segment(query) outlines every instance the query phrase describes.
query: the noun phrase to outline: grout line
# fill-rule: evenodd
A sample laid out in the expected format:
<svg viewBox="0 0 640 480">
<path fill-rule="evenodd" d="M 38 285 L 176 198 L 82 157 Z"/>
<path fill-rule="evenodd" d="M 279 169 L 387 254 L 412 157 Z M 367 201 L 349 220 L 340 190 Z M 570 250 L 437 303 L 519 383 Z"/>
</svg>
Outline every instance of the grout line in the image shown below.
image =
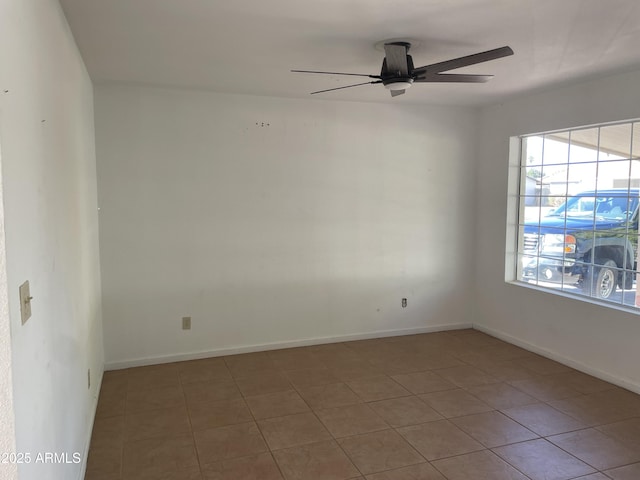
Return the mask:
<svg viewBox="0 0 640 480">
<path fill-rule="evenodd" d="M 484 448 L 477 451 L 487 451 L 496 456 L 509 465 L 519 471 L 517 467 L 498 455 L 494 450 L 505 446 L 521 444 L 535 440 L 542 440 L 547 442 L 564 452 L 570 456 L 598 471 L 603 472 L 592 465 L 581 459 L 552 442 L 549 438 L 557 435 L 561 435 L 579 431 L 592 429 L 597 431 L 608 438 L 614 438 L 598 429 L 599 426 L 626 421 L 632 418 L 638 418 L 638 416 L 634 416 L 606 423 L 594 425 L 584 425 L 586 427 L 546 436 L 540 435 L 527 427 L 515 419 L 510 417 L 500 409 L 487 404 L 492 409 L 491 412 L 497 412 L 507 418 L 533 433 L 538 438 L 520 441 L 494 447 L 487 447 L 481 442 L 470 435 L 475 440 Z M 289 389 L 286 391 L 294 391 L 301 399 L 309 410 L 309 411 L 302 414 L 312 413 L 314 417 L 331 437 L 331 441 L 338 446 L 343 453 L 351 462 L 354 467 L 364 476 L 348 454 L 339 442 L 344 439 L 384 431 L 386 430 L 379 430 L 372 432 L 366 432 L 339 438 L 335 437 L 320 418 L 317 412 L 301 394 L 301 389 L 297 387 L 292 383 L 287 374 L 290 370 L 285 370 L 277 367 L 273 363 L 273 369 L 269 372 L 274 372 L 287 380 Z M 238 378 L 243 378 L 243 375 L 234 376 L 230 371 L 229 364 L 225 357 L 222 357 L 227 370 L 235 386 L 239 391 L 241 399 L 248 410 L 255 425 L 256 425 L 269 454 L 283 477 L 284 479 L 284 474 L 273 454 L 274 450 L 269 446 L 254 414 L 247 402 L 247 397 L 251 397 L 255 395 L 246 396 L 239 387 Z M 202 467 L 199 456 L 195 439 L 195 434 L 188 405 L 183 383 L 178 371 L 176 373 L 187 413 L 187 417 L 193 441 L 199 469 L 202 471 Z M 508 385 L 518 391 L 530 396 L 538 402 L 532 405 L 544 405 L 560 413 L 581 423 L 583 422 L 571 415 L 559 410 L 549 403 L 554 400 L 545 401 L 527 393 L 522 391 L 508 381 L 498 378 L 499 382 L 488 385 Z M 428 406 L 441 415 L 438 411 L 419 398 L 419 394 L 410 393 L 399 397 L 386 398 L 379 400 L 366 401 L 352 390 L 348 382 L 349 381 L 332 382 L 329 385 L 340 383 L 345 385 L 361 402 L 355 405 L 362 405 L 369 406 L 369 404 L 379 401 L 393 400 L 399 398 L 403 398 L 414 397 L 423 402 Z M 374 412 L 388 427 L 388 429 L 400 436 L 407 445 L 423 459 L 439 471 L 432 463 L 428 460 L 410 443 L 401 435 L 398 429 L 405 427 L 391 427 L 386 420 Z M 375 369 L 375 365 L 371 362 L 371 355 L 367 354 L 361 354 L 359 350 L 351 347 L 346 343 L 340 342 L 334 345 L 342 345 L 349 349 L 355 354 L 356 358 Z M 129 412 L 128 402 L 129 394 L 130 375 L 127 375 L 126 383 L 127 387 L 125 391 L 123 418 L 124 425 L 122 429 L 126 430 L 126 416 L 135 412 Z M 464 336 L 475 336 L 471 333 L 461 334 L 448 336 L 459 339 L 467 344 L 468 348 L 474 350 L 478 348 L 483 349 L 487 349 L 492 346 L 479 346 L 464 340 Z M 420 373 L 431 373 L 441 377 L 436 371 L 445 369 L 442 368 L 438 369 L 429 369 L 417 371 L 412 371 L 399 373 L 398 375 L 402 375 Z M 120 451 L 120 478 L 122 478 L 124 467 L 124 460 L 123 456 L 124 448 L 124 435 L 125 431 L 123 431 L 123 439 Z M 456 385 L 455 387 L 477 398 L 481 402 L 486 404 L 486 402 L 468 390 L 474 386 L 461 387 Z M 395 380 L 392 375 L 381 372 L 376 377 L 388 379 L 395 383 L 405 387 Z M 594 393 L 600 392 L 584 393 L 576 391 L 577 395 L 570 397 L 564 400 L 569 400 L 577 398 L 583 398 Z M 335 370 L 339 370 L 339 367 L 330 367 L 319 357 L 320 362 L 327 371 L 331 372 Z M 473 366 L 470 362 L 456 357 L 456 353 L 450 353 L 451 357 L 461 361 L 462 363 Z M 399 337 L 395 337 L 385 343 L 389 344 L 400 343 Z M 295 448 L 318 443 L 324 442 L 324 440 L 301 445 L 296 445 L 288 448 Z M 254 457 L 268 452 L 262 452 L 255 454 L 234 458 L 243 458 Z M 372 377 L 364 376 L 366 377 L 351 379 L 349 382 L 364 380 Z M 461 454 L 437 459 L 440 460 L 457 457 L 465 454 Z M 463 415 L 456 417 L 446 418 L 442 419 L 450 422 L 452 418 L 464 417 L 469 415 Z M 631 463 L 614 467 L 612 468 L 618 468 L 637 463 L 636 461 Z M 532 404 L 516 405 L 511 408 L 525 407 Z M 384 339 L 378 339 L 374 340 L 364 340 L 374 343 L 377 341 L 384 341 Z M 479 368 L 479 370 L 490 375 L 490 371 Z M 259 395 L 277 394 L 283 392 L 267 392 L 269 393 Z M 441 352 L 443 348 L 434 348 L 435 352 Z M 344 408 L 352 405 L 345 405 L 331 408 Z M 439 420 L 433 420 L 429 422 L 423 422 L 417 425 L 430 423 Z M 502 363 L 512 362 L 517 361 L 517 358 Z M 279 415 L 271 418 L 278 418 L 288 415 Z M 253 372 L 253 374 L 258 375 L 264 372 Z M 312 385 L 309 387 L 320 386 L 326 386 L 324 385 Z M 268 356 L 269 360 L 272 362 L 271 356 Z M 397 470 L 395 468 L 386 471 Z M 429 351 L 429 346 L 425 348 Z M 414 353 L 412 349 L 410 354 Z M 300 370 L 309 370 L 307 368 Z M 550 374 L 551 377 L 556 374 Z M 219 379 L 213 379 L 214 382 Z M 427 392 L 430 393 L 438 393 L 436 392 Z M 313 352 L 310 352 L 313 357 Z M 541 375 L 544 377 L 548 375 Z"/>
<path fill-rule="evenodd" d="M 191 414 L 187 400 L 186 394 L 184 390 L 184 385 L 180 376 L 179 368 L 176 373 L 182 394 L 185 406 L 187 413 L 187 417 L 189 424 L 191 436 L 193 440 L 193 446 L 195 453 L 196 460 L 198 465 L 198 469 L 202 477 L 202 467 L 196 441 L 195 434 L 191 418 Z"/>
<path fill-rule="evenodd" d="M 253 419 L 253 423 L 254 423 L 268 451 L 263 453 L 269 453 L 269 454 L 277 469 L 283 479 L 285 478 L 285 476 L 280 465 L 275 458 L 272 450 L 254 414 L 246 400 L 247 396 L 245 396 L 243 392 L 240 388 L 236 380 L 236 377 L 232 374 L 226 359 L 226 357 L 223 357 L 228 370 L 246 406 Z"/>
</svg>

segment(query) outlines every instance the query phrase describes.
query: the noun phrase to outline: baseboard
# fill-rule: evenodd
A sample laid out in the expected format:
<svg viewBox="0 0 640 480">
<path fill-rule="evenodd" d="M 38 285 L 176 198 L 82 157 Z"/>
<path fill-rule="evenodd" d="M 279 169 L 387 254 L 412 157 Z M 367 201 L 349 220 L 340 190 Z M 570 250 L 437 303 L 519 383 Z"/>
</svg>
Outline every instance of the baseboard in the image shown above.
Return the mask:
<svg viewBox="0 0 640 480">
<path fill-rule="evenodd" d="M 80 473 L 78 480 L 83 480 L 86 475 L 87 464 L 90 447 L 90 443 L 95 422 L 95 417 L 96 417 L 99 394 L 104 376 L 104 370 L 101 375 L 97 386 L 96 395 L 93 402 L 92 408 L 92 412 L 90 424 L 92 426 L 88 430 L 84 445 L 84 451 L 82 457 Z"/>
<path fill-rule="evenodd" d="M 451 324 L 403 329 L 387 330 L 327 337 L 321 337 L 243 346 L 239 346 L 181 354 L 166 355 L 109 362 L 105 363 L 105 370 L 116 370 L 134 367 L 168 363 L 237 354 L 282 349 L 331 343 L 408 335 L 469 328 L 474 326 L 470 323 Z"/>
<path fill-rule="evenodd" d="M 489 328 L 478 324 L 474 324 L 473 328 L 487 334 L 545 357 L 563 364 L 587 374 L 605 381 L 638 394 L 640 394 L 640 385 L 633 381 L 615 376 L 589 366 L 583 363 L 549 350 L 540 347 L 500 331 Z"/>
</svg>

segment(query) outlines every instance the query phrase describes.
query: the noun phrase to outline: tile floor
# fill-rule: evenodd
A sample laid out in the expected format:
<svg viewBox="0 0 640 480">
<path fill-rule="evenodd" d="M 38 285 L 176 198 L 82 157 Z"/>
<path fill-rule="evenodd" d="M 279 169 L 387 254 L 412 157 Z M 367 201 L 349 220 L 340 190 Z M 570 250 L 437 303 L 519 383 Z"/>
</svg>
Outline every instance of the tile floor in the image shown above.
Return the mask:
<svg viewBox="0 0 640 480">
<path fill-rule="evenodd" d="M 456 331 L 342 343 L 248 354 L 106 372 L 103 381 L 88 461 L 86 480 L 435 480 L 439 479 L 534 480 L 640 480 L 640 396 L 471 329 Z"/>
</svg>

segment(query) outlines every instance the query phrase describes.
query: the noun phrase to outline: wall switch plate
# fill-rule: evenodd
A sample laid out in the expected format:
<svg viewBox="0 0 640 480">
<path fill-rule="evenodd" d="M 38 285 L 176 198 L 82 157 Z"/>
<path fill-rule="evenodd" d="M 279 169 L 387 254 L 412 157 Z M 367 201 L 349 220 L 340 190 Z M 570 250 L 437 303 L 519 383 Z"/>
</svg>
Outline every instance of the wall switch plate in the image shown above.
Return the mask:
<svg viewBox="0 0 640 480">
<path fill-rule="evenodd" d="M 34 298 L 30 296 L 30 292 L 29 281 L 25 281 L 19 288 L 20 301 L 21 317 L 22 324 L 25 324 L 31 316 L 31 300 Z"/>
<path fill-rule="evenodd" d="M 185 330 L 190 330 L 191 328 L 191 317 L 182 317 L 182 329 Z"/>
</svg>

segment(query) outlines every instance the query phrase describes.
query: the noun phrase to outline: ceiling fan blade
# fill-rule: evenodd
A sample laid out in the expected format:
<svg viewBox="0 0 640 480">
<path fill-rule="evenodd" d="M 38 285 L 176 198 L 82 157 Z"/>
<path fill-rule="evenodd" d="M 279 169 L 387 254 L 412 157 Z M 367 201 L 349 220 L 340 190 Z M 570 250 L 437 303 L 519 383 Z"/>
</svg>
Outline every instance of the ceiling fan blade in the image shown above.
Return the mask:
<svg viewBox="0 0 640 480">
<path fill-rule="evenodd" d="M 373 78 L 377 79 L 381 78 L 381 77 L 377 75 L 359 74 L 351 73 L 331 72 L 317 71 L 295 70 L 291 70 L 291 72 L 298 73 L 302 73 L 323 74 L 338 75 L 357 76 Z"/>
<path fill-rule="evenodd" d="M 387 72 L 395 74 L 398 73 L 402 76 L 408 76 L 407 49 L 406 45 L 390 43 L 384 45 Z"/>
<path fill-rule="evenodd" d="M 311 92 L 312 95 L 315 94 L 344 89 L 358 86 L 370 84 L 375 84 L 382 83 L 382 81 L 374 81 L 370 82 L 364 82 L 362 83 L 349 85 L 335 88 L 323 90 L 319 91 Z"/>
<path fill-rule="evenodd" d="M 404 90 L 390 90 L 391 96 L 393 97 L 398 96 L 404 94 L 406 90 L 402 89 Z"/>
<path fill-rule="evenodd" d="M 414 83 L 435 83 L 439 82 L 452 83 L 458 82 L 459 83 L 483 83 L 487 82 L 493 78 L 493 75 L 480 75 L 458 74 L 430 74 L 423 77 L 415 78 Z"/>
<path fill-rule="evenodd" d="M 413 75 L 421 76 L 425 74 L 434 74 L 459 68 L 489 61 L 512 55 L 514 54 L 513 50 L 507 46 L 483 52 L 433 64 L 417 68 L 413 70 Z"/>
</svg>

